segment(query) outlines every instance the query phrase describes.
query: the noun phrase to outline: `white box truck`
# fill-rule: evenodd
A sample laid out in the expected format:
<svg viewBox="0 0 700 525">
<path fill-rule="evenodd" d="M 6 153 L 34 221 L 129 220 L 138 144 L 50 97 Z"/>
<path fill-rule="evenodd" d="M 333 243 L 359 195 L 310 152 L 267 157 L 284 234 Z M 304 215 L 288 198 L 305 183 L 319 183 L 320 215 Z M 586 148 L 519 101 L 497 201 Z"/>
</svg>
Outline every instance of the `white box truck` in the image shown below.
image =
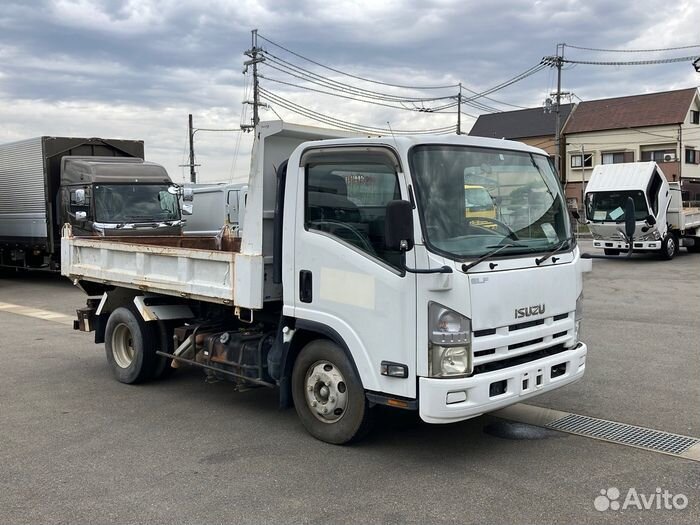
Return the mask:
<svg viewBox="0 0 700 525">
<path fill-rule="evenodd" d="M 700 252 L 700 208 L 683 208 L 680 183 L 668 181 L 660 167 L 654 161 L 630 163 L 601 165 L 595 167 L 585 191 L 586 220 L 593 239 L 593 246 L 603 250 L 607 256 L 618 256 L 622 251 L 633 252 L 657 252 L 662 259 L 670 260 L 677 254 L 680 247 L 684 246 L 691 252 Z M 630 198 L 633 204 L 635 227 L 631 242 L 622 231 L 621 224 L 625 222 L 627 202 Z"/>
<path fill-rule="evenodd" d="M 74 328 L 95 331 L 95 343 L 104 343 L 108 361 L 118 381 L 135 383 L 162 377 L 174 367 L 192 365 L 242 388 L 257 386 L 279 388 L 281 406 L 294 406 L 305 428 L 319 440 L 339 444 L 357 440 L 369 427 L 376 404 L 416 411 L 428 423 L 448 423 L 468 419 L 561 387 L 581 379 L 585 371 L 587 347 L 580 339 L 582 276 L 592 262 L 581 259 L 558 178 L 545 151 L 516 142 L 464 136 L 360 138 L 341 132 L 267 121 L 257 128 L 242 232 L 217 248 L 198 248 L 114 239 L 81 239 L 64 230 L 62 272 L 91 295 Z M 499 213 L 465 214 L 465 186 L 482 186 L 493 198 Z"/>
</svg>

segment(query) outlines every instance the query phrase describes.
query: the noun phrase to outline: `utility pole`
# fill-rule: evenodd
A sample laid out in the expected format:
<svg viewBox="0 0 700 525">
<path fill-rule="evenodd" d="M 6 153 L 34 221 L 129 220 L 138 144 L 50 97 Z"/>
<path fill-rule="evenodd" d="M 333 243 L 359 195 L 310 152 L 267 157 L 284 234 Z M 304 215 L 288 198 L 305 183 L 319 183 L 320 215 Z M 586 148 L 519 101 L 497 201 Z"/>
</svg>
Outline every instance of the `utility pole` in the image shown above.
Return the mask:
<svg viewBox="0 0 700 525">
<path fill-rule="evenodd" d="M 251 30 L 251 48 L 245 52 L 246 56 L 250 57 L 250 60 L 244 62 L 245 69 L 243 73 L 246 73 L 249 66 L 252 66 L 253 82 L 253 112 L 252 125 L 241 125 L 241 129 L 246 131 L 253 130 L 259 125 L 259 108 L 261 107 L 259 95 L 259 83 L 257 65 L 265 60 L 261 53 L 262 49 L 258 47 L 258 40 L 257 29 Z M 247 100 L 243 103 L 250 103 Z"/>
<path fill-rule="evenodd" d="M 561 78 L 564 48 L 565 44 L 557 44 L 556 58 L 554 62 L 557 69 L 557 87 L 555 103 L 555 156 L 555 162 L 560 178 L 562 173 L 561 156 L 561 114 L 560 110 L 561 100 Z"/>
<path fill-rule="evenodd" d="M 459 86 L 457 112 L 457 135 L 461 135 L 461 108 L 462 88 L 462 84 L 460 81 Z"/>
<path fill-rule="evenodd" d="M 193 114 L 189 114 L 188 122 L 189 136 L 189 160 L 190 176 L 190 180 L 192 183 L 196 183 L 195 161 L 193 141 L 194 141 Z"/>
</svg>

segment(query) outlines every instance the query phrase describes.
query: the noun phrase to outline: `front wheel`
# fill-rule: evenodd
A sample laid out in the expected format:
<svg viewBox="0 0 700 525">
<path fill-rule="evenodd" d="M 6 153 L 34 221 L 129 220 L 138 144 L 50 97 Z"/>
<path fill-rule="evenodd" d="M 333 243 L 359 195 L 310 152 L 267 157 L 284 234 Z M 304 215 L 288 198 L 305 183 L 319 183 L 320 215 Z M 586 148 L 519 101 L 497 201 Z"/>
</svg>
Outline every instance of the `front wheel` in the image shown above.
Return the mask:
<svg viewBox="0 0 700 525">
<path fill-rule="evenodd" d="M 678 251 L 678 241 L 676 237 L 673 233 L 668 233 L 664 238 L 662 242 L 660 255 L 663 260 L 670 260 L 674 258 Z"/>
<path fill-rule="evenodd" d="M 362 384 L 347 355 L 333 342 L 326 340 L 315 340 L 306 345 L 301 351 L 295 362 L 292 374 L 292 394 L 297 413 L 307 431 L 319 440 L 334 444 L 345 444 L 363 437 L 371 426 L 371 413 Z"/>
</svg>

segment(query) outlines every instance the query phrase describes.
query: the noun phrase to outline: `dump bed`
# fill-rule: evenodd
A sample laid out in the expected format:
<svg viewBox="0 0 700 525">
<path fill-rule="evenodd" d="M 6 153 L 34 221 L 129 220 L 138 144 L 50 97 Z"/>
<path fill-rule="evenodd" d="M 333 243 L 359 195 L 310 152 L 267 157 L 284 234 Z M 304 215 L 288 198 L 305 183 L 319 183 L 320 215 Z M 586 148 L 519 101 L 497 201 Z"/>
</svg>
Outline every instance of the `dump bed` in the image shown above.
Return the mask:
<svg viewBox="0 0 700 525">
<path fill-rule="evenodd" d="M 113 239 L 72 236 L 70 227 L 65 227 L 61 245 L 62 255 L 62 274 L 76 282 L 85 281 L 161 294 L 249 308 L 257 307 L 249 302 L 250 287 L 260 286 L 260 277 L 255 270 L 258 265 L 262 268 L 262 260 L 239 253 L 240 240 L 217 237 L 147 237 Z"/>
</svg>

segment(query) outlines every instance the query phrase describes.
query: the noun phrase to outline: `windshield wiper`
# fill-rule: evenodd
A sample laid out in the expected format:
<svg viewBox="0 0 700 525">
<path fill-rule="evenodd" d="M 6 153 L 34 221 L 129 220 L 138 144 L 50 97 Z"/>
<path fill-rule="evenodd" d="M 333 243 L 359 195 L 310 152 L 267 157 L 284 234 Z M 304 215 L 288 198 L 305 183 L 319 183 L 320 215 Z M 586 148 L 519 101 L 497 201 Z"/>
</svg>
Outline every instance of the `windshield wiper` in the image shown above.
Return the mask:
<svg viewBox="0 0 700 525">
<path fill-rule="evenodd" d="M 516 246 L 522 246 L 514 243 L 507 243 L 505 244 L 500 244 L 494 249 L 488 252 L 469 264 L 462 264 L 462 271 L 466 273 L 472 268 L 484 261 L 500 252 L 505 249 Z"/>
<path fill-rule="evenodd" d="M 536 264 L 539 266 L 548 259 L 558 252 L 568 243 L 574 240 L 574 237 L 570 237 L 565 239 L 560 242 L 549 252 L 543 256 L 535 260 Z"/>
</svg>

